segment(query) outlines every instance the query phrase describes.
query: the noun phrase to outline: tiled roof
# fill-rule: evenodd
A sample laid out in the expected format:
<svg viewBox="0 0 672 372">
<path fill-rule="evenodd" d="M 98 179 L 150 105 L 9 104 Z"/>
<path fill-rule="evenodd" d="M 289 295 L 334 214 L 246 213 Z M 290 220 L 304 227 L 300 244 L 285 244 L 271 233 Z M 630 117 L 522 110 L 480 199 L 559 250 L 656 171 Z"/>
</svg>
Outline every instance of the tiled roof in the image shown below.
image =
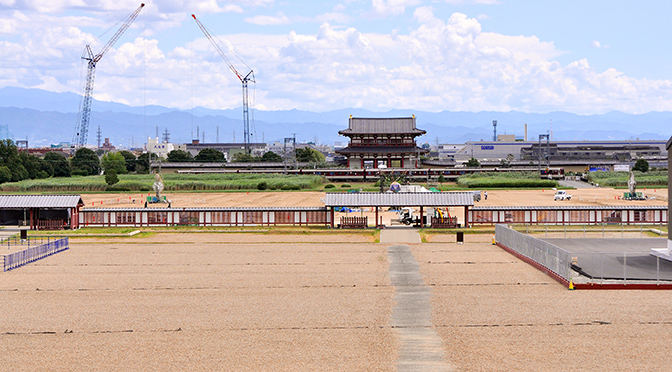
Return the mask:
<svg viewBox="0 0 672 372">
<path fill-rule="evenodd" d="M 0 209 L 40 208 L 73 208 L 84 204 L 80 195 L 0 195 Z"/>
<path fill-rule="evenodd" d="M 349 123 L 349 128 L 338 132 L 341 134 L 365 134 L 369 133 L 384 134 L 424 134 L 426 131 L 415 128 L 415 118 L 411 117 L 404 118 L 350 118 Z"/>
<path fill-rule="evenodd" d="M 405 193 L 401 192 L 397 193 L 366 193 L 327 193 L 325 199 L 325 206 L 330 207 L 344 206 L 349 207 L 376 206 L 418 206 L 435 207 L 458 206 L 471 206 L 474 204 L 473 197 L 473 193 L 469 192 L 417 192 Z"/>
</svg>

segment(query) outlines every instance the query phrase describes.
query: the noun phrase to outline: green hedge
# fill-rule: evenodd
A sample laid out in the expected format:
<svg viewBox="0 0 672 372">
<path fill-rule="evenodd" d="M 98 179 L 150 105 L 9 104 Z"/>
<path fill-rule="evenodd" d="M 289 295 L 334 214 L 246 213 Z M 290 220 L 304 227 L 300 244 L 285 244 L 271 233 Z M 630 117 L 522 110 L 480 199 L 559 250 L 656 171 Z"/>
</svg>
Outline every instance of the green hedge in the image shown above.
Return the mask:
<svg viewBox="0 0 672 372">
<path fill-rule="evenodd" d="M 541 179 L 538 173 L 534 172 L 504 172 L 500 173 L 492 172 L 481 172 L 463 176 L 458 179 L 458 185 L 462 187 L 471 188 L 551 188 L 559 186 L 556 180 Z"/>
<path fill-rule="evenodd" d="M 164 186 L 166 191 L 219 190 L 256 190 L 261 183 L 266 183 L 269 189 L 286 189 L 295 190 L 316 188 L 324 183 L 324 178 L 320 176 L 306 175 L 286 175 L 246 174 L 205 174 L 195 175 L 167 174 L 163 175 Z M 119 175 L 120 182 L 109 188 L 102 176 L 75 177 L 65 178 L 52 178 L 36 180 L 26 180 L 19 182 L 1 184 L 0 190 L 7 192 L 40 192 L 69 191 L 73 192 L 92 191 L 144 191 L 151 190 L 155 179 L 153 175 Z"/>
<path fill-rule="evenodd" d="M 588 182 L 598 183 L 602 186 L 613 187 L 628 187 L 629 172 L 592 172 L 587 175 Z M 662 171 L 644 172 L 634 171 L 635 177 L 638 187 L 643 186 L 657 186 L 668 185 L 668 171 Z"/>
</svg>

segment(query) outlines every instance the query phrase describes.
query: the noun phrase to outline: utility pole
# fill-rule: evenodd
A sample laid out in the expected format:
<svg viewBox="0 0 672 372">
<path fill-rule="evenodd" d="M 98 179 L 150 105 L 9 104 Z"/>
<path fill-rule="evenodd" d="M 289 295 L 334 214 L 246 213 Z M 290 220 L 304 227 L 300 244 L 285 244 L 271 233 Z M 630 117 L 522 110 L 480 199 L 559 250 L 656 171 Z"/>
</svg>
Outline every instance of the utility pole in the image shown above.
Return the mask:
<svg viewBox="0 0 672 372">
<path fill-rule="evenodd" d="M 166 129 L 165 127 L 165 131 L 163 133 L 163 142 L 165 143 L 169 143 L 170 141 L 170 134 L 167 127 Z"/>
</svg>

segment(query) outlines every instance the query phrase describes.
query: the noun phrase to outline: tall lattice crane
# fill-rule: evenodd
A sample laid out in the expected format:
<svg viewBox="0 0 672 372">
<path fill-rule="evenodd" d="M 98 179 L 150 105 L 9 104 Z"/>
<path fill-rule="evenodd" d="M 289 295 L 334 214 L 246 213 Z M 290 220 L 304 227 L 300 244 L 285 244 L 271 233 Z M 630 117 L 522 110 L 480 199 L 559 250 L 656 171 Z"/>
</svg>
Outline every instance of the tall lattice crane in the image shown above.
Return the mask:
<svg viewBox="0 0 672 372">
<path fill-rule="evenodd" d="M 250 154 L 251 150 L 250 145 L 250 129 L 249 106 L 248 83 L 250 82 L 255 83 L 254 71 L 234 53 L 230 49 L 230 52 L 250 71 L 243 75 L 238 71 L 224 52 L 215 38 L 211 34 L 207 28 L 198 20 L 193 13 L 192 16 L 197 24 L 204 34 L 210 41 L 216 50 L 224 60 L 235 75 L 238 77 L 242 84 L 243 104 L 244 143 L 246 154 Z"/>
<path fill-rule="evenodd" d="M 145 5 L 143 2 L 136 10 L 127 17 L 121 27 L 105 45 L 99 53 L 94 55 L 89 44 L 87 45 L 81 59 L 88 60 L 88 68 L 84 91 L 78 116 L 72 143 L 72 147 L 77 148 L 85 146 L 88 138 L 88 131 L 90 119 L 93 89 L 96 65 L 128 28 L 137 17 Z"/>
</svg>

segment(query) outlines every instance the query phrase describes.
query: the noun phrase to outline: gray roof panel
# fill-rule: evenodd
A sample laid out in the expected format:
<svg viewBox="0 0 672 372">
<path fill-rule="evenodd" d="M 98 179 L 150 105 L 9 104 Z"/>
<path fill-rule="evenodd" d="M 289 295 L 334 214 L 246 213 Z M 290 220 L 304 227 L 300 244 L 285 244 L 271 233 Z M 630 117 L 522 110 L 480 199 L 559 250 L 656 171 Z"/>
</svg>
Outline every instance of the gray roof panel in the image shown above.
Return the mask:
<svg viewBox="0 0 672 372">
<path fill-rule="evenodd" d="M 406 134 L 410 133 L 417 134 L 425 133 L 425 131 L 415 128 L 415 117 L 403 117 L 401 118 L 350 118 L 349 123 L 349 128 L 340 132 L 342 133 L 365 134 L 369 133 L 374 134 Z"/>
<path fill-rule="evenodd" d="M 75 208 L 79 205 L 84 205 L 80 195 L 0 195 L 0 209 L 11 209 L 34 208 Z"/>
<path fill-rule="evenodd" d="M 603 205 L 595 206 L 567 206 L 556 205 L 552 206 L 475 206 L 470 210 L 475 211 L 514 211 L 525 210 L 523 211 L 532 210 L 541 211 L 550 210 L 562 211 L 573 210 L 667 210 L 668 206 L 656 205 L 651 206 L 635 205 L 629 205 L 607 206 Z"/>
<path fill-rule="evenodd" d="M 325 199 L 325 206 L 330 207 L 352 207 L 375 206 L 422 206 L 433 207 L 460 206 L 473 206 L 473 193 L 469 192 L 439 192 L 381 193 L 367 193 L 327 193 Z"/>
<path fill-rule="evenodd" d="M 315 211 L 317 212 L 329 210 L 325 207 L 185 207 L 175 207 L 171 208 L 165 207 L 151 207 L 147 208 L 137 207 L 125 207 L 103 208 L 83 208 L 82 212 L 146 212 L 179 212 L 183 211 L 188 212 L 204 212 L 208 211 L 217 212 L 257 212 L 261 211 L 278 212 L 304 212 Z"/>
</svg>

